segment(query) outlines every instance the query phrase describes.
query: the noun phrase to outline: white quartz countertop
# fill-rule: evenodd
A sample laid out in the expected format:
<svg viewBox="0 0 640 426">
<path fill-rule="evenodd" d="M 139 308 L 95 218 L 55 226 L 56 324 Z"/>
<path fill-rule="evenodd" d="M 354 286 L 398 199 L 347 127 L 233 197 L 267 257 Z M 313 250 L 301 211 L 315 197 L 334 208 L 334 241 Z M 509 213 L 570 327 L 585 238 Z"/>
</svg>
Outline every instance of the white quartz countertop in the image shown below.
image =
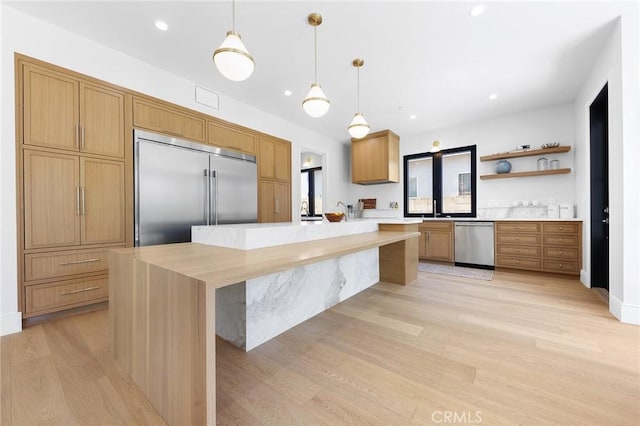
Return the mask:
<svg viewBox="0 0 640 426">
<path fill-rule="evenodd" d="M 583 219 L 575 218 L 510 218 L 483 218 L 461 217 L 440 217 L 436 218 L 428 217 L 424 217 L 424 221 L 482 221 L 486 222 L 519 221 L 572 221 L 581 222 Z M 423 218 L 420 218 L 421 223 Z"/>
</svg>

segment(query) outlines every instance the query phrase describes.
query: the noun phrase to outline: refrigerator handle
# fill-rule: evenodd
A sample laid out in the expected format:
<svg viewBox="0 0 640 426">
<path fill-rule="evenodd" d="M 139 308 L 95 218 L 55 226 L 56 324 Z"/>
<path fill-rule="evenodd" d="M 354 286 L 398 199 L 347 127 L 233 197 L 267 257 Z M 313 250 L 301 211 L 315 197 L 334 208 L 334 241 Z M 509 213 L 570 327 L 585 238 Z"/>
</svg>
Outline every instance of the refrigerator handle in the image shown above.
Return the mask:
<svg viewBox="0 0 640 426">
<path fill-rule="evenodd" d="M 218 226 L 218 176 L 216 171 L 212 169 L 211 175 L 212 173 L 212 178 L 214 181 L 214 224 Z"/>
<path fill-rule="evenodd" d="M 210 224 L 210 180 L 209 176 L 208 169 L 204 169 L 204 176 L 205 182 L 206 196 L 205 211 L 206 223 L 208 227 Z"/>
</svg>

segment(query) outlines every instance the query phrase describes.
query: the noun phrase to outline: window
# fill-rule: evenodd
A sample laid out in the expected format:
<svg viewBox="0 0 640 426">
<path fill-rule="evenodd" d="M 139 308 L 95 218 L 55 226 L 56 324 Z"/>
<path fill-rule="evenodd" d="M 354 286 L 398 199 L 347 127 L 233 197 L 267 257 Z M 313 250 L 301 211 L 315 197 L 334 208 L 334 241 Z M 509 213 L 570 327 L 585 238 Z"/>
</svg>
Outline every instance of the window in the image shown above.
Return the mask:
<svg viewBox="0 0 640 426">
<path fill-rule="evenodd" d="M 476 145 L 445 150 L 435 153 L 429 152 L 404 156 L 404 194 L 405 216 L 412 216 L 435 215 L 440 215 L 456 217 L 475 217 L 476 211 L 476 174 L 475 170 L 476 160 Z"/>
<path fill-rule="evenodd" d="M 322 174 L 322 167 L 307 169 L 301 171 L 301 199 L 300 214 L 304 216 L 322 216 L 323 207 L 322 202 L 323 195 L 322 186 L 323 175 Z"/>
<path fill-rule="evenodd" d="M 471 193 L 471 174 L 470 172 L 468 173 L 459 173 L 458 176 L 458 195 L 461 196 L 466 195 L 470 195 Z"/>
</svg>

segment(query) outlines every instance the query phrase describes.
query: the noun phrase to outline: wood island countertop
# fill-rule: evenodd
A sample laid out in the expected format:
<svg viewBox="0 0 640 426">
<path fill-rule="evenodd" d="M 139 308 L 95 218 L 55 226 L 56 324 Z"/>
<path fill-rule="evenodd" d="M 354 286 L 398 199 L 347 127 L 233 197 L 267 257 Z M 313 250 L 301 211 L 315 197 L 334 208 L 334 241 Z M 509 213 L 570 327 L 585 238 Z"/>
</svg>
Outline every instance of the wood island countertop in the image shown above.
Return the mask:
<svg viewBox="0 0 640 426">
<path fill-rule="evenodd" d="M 118 254 L 131 256 L 139 261 L 193 278 L 218 288 L 234 284 L 252 278 L 285 270 L 297 266 L 309 264 L 363 250 L 387 245 L 419 236 L 419 232 L 403 231 L 378 231 L 365 233 L 250 250 L 241 250 L 195 243 L 184 243 L 132 248 L 116 249 L 112 251 Z"/>
</svg>

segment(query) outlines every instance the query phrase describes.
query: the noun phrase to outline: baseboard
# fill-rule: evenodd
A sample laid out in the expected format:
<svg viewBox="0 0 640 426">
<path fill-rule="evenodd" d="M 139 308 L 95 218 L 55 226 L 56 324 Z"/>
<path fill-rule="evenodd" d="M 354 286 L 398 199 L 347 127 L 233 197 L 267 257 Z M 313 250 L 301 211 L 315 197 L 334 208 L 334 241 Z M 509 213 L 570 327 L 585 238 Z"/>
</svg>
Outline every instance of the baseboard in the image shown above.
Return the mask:
<svg viewBox="0 0 640 426">
<path fill-rule="evenodd" d="M 16 333 L 22 331 L 22 317 L 21 312 L 11 314 L 2 316 L 0 320 L 0 336 Z"/>
<path fill-rule="evenodd" d="M 614 296 L 610 294 L 609 302 L 609 309 L 612 314 L 619 320 L 624 323 L 632 324 L 636 325 L 640 325 L 640 306 L 634 305 L 624 304 L 618 299 Z"/>
<path fill-rule="evenodd" d="M 583 269 L 581 269 L 580 274 L 580 278 L 579 278 L 582 284 L 587 288 L 591 288 L 590 277 L 590 276 L 589 272 Z"/>
</svg>

